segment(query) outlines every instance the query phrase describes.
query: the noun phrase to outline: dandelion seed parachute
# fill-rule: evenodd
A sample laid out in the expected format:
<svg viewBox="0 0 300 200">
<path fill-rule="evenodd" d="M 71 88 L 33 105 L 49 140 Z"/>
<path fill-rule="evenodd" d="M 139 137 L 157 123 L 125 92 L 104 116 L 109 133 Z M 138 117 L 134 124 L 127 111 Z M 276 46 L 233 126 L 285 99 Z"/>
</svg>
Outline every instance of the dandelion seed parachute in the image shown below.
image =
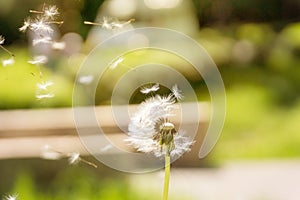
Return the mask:
<svg viewBox="0 0 300 200">
<path fill-rule="evenodd" d="M 14 57 L 11 57 L 11 58 L 3 60 L 2 63 L 3 67 L 5 67 L 9 65 L 13 65 L 15 62 Z"/>
<path fill-rule="evenodd" d="M 157 83 L 151 87 L 144 87 L 140 89 L 140 92 L 144 94 L 147 94 L 151 92 L 155 92 L 159 90 L 160 88 L 158 83 Z"/>
</svg>

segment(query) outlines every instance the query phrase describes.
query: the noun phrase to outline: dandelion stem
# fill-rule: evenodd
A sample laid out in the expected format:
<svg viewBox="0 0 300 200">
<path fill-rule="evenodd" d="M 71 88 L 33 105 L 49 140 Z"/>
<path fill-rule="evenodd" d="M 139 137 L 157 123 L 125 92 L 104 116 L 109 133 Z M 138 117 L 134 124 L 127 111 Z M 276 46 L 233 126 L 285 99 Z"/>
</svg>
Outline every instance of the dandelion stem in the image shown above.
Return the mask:
<svg viewBox="0 0 300 200">
<path fill-rule="evenodd" d="M 10 56 L 14 57 L 14 54 L 7 49 L 1 45 L 0 46 L 4 51 L 6 51 Z"/>
<path fill-rule="evenodd" d="M 170 177 L 170 155 L 167 153 L 165 157 L 165 171 L 164 186 L 163 196 L 163 200 L 168 200 L 169 185 Z"/>
</svg>

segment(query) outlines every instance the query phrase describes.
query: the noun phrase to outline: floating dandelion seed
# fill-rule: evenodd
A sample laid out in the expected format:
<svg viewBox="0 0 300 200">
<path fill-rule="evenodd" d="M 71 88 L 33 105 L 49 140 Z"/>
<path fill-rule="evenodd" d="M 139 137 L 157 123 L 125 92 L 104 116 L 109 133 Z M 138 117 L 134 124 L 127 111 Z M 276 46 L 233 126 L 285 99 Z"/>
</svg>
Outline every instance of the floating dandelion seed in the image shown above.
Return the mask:
<svg viewBox="0 0 300 200">
<path fill-rule="evenodd" d="M 23 25 L 23 26 L 19 28 L 19 31 L 24 32 L 26 32 L 29 27 L 30 29 L 31 24 L 31 20 L 32 19 L 28 18 L 24 20 Z"/>
<path fill-rule="evenodd" d="M 0 45 L 4 44 L 5 40 L 5 39 L 1 34 L 0 36 Z"/>
<path fill-rule="evenodd" d="M 149 87 L 142 87 L 140 90 L 140 92 L 144 94 L 149 94 L 147 93 L 158 91 L 160 88 L 158 83 L 154 84 L 153 86 Z"/>
<path fill-rule="evenodd" d="M 171 91 L 174 96 L 177 100 L 178 101 L 182 100 L 183 98 L 182 92 L 178 87 L 176 83 L 171 89 Z"/>
<path fill-rule="evenodd" d="M 35 56 L 34 55 L 33 60 L 28 61 L 28 63 L 35 65 L 39 65 L 47 63 L 48 59 L 46 56 L 42 55 L 37 55 L 39 56 Z"/>
<path fill-rule="evenodd" d="M 123 62 L 124 58 L 122 57 L 119 58 L 111 64 L 109 68 L 111 69 L 115 69 L 119 64 Z"/>
<path fill-rule="evenodd" d="M 58 8 L 54 5 L 50 5 L 52 6 L 45 7 L 44 10 L 44 16 L 50 18 L 50 19 L 54 19 L 55 17 L 55 16 L 59 15 Z"/>
<path fill-rule="evenodd" d="M 80 160 L 80 154 L 76 152 L 72 152 L 74 153 L 70 153 L 68 161 L 69 161 L 69 164 L 74 165 L 72 164 L 77 164 Z"/>
<path fill-rule="evenodd" d="M 91 166 L 95 168 L 97 168 L 97 165 L 84 159 L 80 157 L 80 153 L 76 152 L 66 153 L 59 151 L 58 151 L 54 149 L 50 146 L 48 145 L 44 145 L 41 149 L 41 158 L 49 160 L 58 160 L 64 157 L 67 157 L 68 159 L 69 164 L 72 165 L 79 164 L 77 163 L 82 162 Z"/>
<path fill-rule="evenodd" d="M 52 41 L 51 37 L 47 36 L 39 38 L 36 39 L 33 39 L 32 43 L 33 45 L 34 46 L 41 43 L 47 44 L 51 44 L 52 42 Z"/>
<path fill-rule="evenodd" d="M 13 65 L 15 62 L 14 57 L 9 57 L 11 58 L 2 61 L 3 68 L 4 67 L 5 67 L 9 65 Z"/>
<path fill-rule="evenodd" d="M 80 154 L 76 152 L 73 152 L 68 154 L 69 159 L 67 160 L 69 160 L 69 164 L 74 165 L 80 163 L 78 162 L 82 162 L 91 166 L 95 168 L 99 167 L 95 164 L 82 158 L 81 156 L 80 158 Z"/>
<path fill-rule="evenodd" d="M 108 17 L 103 17 L 103 18 L 102 22 L 98 23 L 96 22 L 84 21 L 84 24 L 91 25 L 101 26 L 103 28 L 109 30 L 113 30 L 122 28 L 126 25 L 130 24 L 131 22 L 135 21 L 135 19 L 131 19 L 127 21 L 123 22 L 120 22 L 116 19 Z"/>
<path fill-rule="evenodd" d="M 86 85 L 90 84 L 94 79 L 95 78 L 91 75 L 87 75 L 89 76 L 80 76 L 78 80 L 79 83 Z"/>
<path fill-rule="evenodd" d="M 48 23 L 45 18 L 41 17 L 39 17 L 35 19 L 34 22 L 31 23 L 30 28 L 32 30 L 36 32 L 41 34 L 46 33 L 52 33 L 53 31 L 52 27 L 49 25 L 49 21 Z"/>
<path fill-rule="evenodd" d="M 63 157 L 63 153 L 55 150 L 50 146 L 48 145 L 44 145 L 41 149 L 41 158 L 49 160 L 58 160 L 62 158 Z"/>
<path fill-rule="evenodd" d="M 47 99 L 52 98 L 56 95 L 52 93 L 48 93 L 46 94 L 36 94 L 36 98 L 39 100 L 44 99 Z"/>
<path fill-rule="evenodd" d="M 41 83 L 37 83 L 37 88 L 41 90 L 47 90 L 49 86 L 53 85 L 54 83 L 51 81 L 45 81 L 47 82 L 42 81 Z"/>
<path fill-rule="evenodd" d="M 4 44 L 5 40 L 5 39 L 1 34 L 0 37 L 0 48 L 1 48 L 5 51 L 12 57 L 14 57 L 14 54 L 4 47 L 2 45 Z"/>
<path fill-rule="evenodd" d="M 4 197 L 4 200 L 17 200 L 18 195 L 16 194 L 12 195 L 8 195 Z"/>
</svg>

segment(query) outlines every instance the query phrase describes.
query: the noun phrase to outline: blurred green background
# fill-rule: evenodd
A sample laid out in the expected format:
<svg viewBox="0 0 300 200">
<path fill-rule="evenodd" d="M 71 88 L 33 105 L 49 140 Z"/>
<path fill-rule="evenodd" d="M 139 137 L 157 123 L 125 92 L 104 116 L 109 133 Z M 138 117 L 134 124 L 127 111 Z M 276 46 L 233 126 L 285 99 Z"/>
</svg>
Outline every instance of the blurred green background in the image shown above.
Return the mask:
<svg viewBox="0 0 300 200">
<path fill-rule="evenodd" d="M 291 0 L 215 0 L 173 1 L 180 3 L 172 7 L 161 7 L 150 1 L 103 1 L 81 0 L 45 1 L 47 3 L 56 4 L 61 12 L 61 17 L 65 22 L 59 29 L 59 38 L 66 39 L 69 33 L 75 34 L 80 44 L 79 50 L 74 52 L 53 52 L 50 62 L 43 66 L 44 80 L 51 79 L 55 83 L 53 87 L 55 98 L 37 101 L 35 97 L 36 83 L 41 80 L 36 67 L 27 62 L 37 51 L 29 44 L 27 34 L 20 33 L 18 29 L 29 14 L 27 10 L 40 8 L 43 2 L 34 0 L 19 1 L 15 0 L 0 0 L 0 34 L 6 38 L 4 46 L 16 55 L 15 64 L 11 66 L 0 67 L 0 109 L 32 109 L 50 107 L 72 107 L 72 91 L 77 71 L 82 61 L 99 39 L 91 34 L 94 27 L 83 25 L 84 20 L 93 21 L 103 15 L 115 14 L 120 20 L 136 19 L 132 27 L 153 26 L 172 28 L 184 32 L 200 43 L 209 53 L 219 68 L 226 88 L 227 100 L 227 116 L 222 134 L 214 150 L 207 158 L 207 162 L 220 164 L 224 161 L 235 159 L 268 159 L 299 158 L 300 154 L 300 43 L 300 2 Z M 103 178 L 104 172 L 86 170 L 78 166 L 66 168 L 61 162 L 59 172 L 54 178 L 43 177 L 43 180 L 50 180 L 43 189 L 42 179 L 31 177 L 37 163 L 48 166 L 47 161 L 10 161 L 0 161 L 1 173 L 0 194 L 8 191 L 22 193 L 22 199 L 61 199 L 66 193 L 74 195 L 67 199 L 154 199 L 150 194 L 140 194 L 126 184 L 126 178 L 122 175 L 115 177 L 116 172 L 110 170 L 111 177 Z M 182 69 L 198 94 L 199 101 L 209 101 L 209 95 L 203 80 L 190 74 L 184 67 L 185 63 L 172 55 L 163 57 L 162 62 L 176 68 Z M 148 52 L 140 56 L 129 56 L 123 64 L 129 66 L 134 63 L 145 62 L 153 57 L 160 60 L 153 52 Z M 99 92 L 96 97 L 97 105 L 107 104 L 109 100 L 109 88 L 107 93 Z M 27 167 L 18 167 L 12 172 L 9 166 L 26 162 Z M 112 79 L 116 80 L 124 71 L 117 69 Z M 0 51 L 0 60 L 7 59 L 5 52 Z M 111 6 L 108 2 L 115 2 L 117 9 Z M 115 183 L 112 177 L 117 178 L 121 182 Z M 58 169 L 56 165 L 46 170 Z M 173 199 L 184 199 L 178 196 Z M 52 198 L 46 194 L 52 193 Z"/>
</svg>

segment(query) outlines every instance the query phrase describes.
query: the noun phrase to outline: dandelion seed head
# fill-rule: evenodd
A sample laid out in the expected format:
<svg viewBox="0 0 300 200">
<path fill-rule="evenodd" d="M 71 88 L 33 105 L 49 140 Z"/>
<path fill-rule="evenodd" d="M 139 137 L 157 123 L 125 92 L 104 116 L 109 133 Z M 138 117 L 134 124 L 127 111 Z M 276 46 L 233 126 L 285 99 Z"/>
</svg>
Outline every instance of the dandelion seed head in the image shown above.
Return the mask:
<svg viewBox="0 0 300 200">
<path fill-rule="evenodd" d="M 159 84 L 157 83 L 152 86 L 150 87 L 142 87 L 140 90 L 141 93 L 146 94 L 150 93 L 151 92 L 155 92 L 160 89 Z"/>
<path fill-rule="evenodd" d="M 73 165 L 78 163 L 80 160 L 80 154 L 76 152 L 71 153 L 69 155 L 69 160 L 68 158 L 69 164 Z"/>
<path fill-rule="evenodd" d="M 9 65 L 13 65 L 15 62 L 14 57 L 10 57 L 9 59 L 6 59 L 2 61 L 3 68 L 4 67 L 5 67 Z"/>
<path fill-rule="evenodd" d="M 169 118 L 174 115 L 174 110 L 177 109 L 176 98 L 173 92 L 168 95 L 156 95 L 152 97 L 146 99 L 138 106 L 137 110 L 130 119 L 130 122 L 128 126 L 128 133 L 129 137 L 125 141 L 127 142 L 135 148 L 140 152 L 149 153 L 153 153 L 157 157 L 161 157 L 167 154 L 173 157 L 175 156 L 179 156 L 186 152 L 190 151 L 190 146 L 194 143 L 193 140 L 185 136 L 182 130 L 177 131 L 174 124 L 169 121 Z M 143 88 L 145 92 L 156 91 L 159 89 L 159 84 L 156 84 L 149 88 Z M 176 91 L 179 91 L 178 88 L 175 88 Z"/>
</svg>

